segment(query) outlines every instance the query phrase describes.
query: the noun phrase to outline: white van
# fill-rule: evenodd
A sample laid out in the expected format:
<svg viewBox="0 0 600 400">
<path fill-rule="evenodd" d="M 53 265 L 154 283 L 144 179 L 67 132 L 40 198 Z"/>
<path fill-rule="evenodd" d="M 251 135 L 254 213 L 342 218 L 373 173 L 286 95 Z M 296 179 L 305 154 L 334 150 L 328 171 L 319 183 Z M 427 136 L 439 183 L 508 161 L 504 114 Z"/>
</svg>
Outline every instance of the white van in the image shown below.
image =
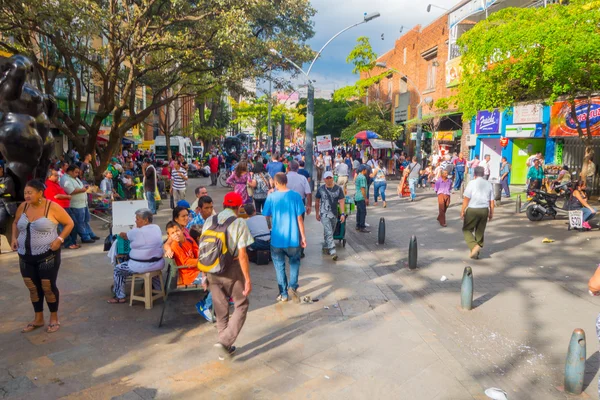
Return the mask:
<svg viewBox="0 0 600 400">
<path fill-rule="evenodd" d="M 179 136 L 171 136 L 170 139 L 171 156 L 174 157 L 178 153 L 182 154 L 186 162 L 191 163 L 193 159 L 193 148 L 192 143 L 190 138 Z M 155 140 L 155 149 L 156 159 L 166 161 L 167 159 L 167 150 L 165 136 L 157 136 Z"/>
</svg>

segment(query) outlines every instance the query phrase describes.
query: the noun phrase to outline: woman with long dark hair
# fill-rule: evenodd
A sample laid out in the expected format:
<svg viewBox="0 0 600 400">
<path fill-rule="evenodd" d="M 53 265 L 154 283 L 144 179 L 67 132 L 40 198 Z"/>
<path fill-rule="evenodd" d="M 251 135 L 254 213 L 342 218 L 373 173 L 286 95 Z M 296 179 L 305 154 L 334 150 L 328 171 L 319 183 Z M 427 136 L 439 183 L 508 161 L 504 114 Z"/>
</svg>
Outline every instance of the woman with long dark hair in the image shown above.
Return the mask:
<svg viewBox="0 0 600 400">
<path fill-rule="evenodd" d="M 234 191 L 242 196 L 244 204 L 248 203 L 252 201 L 248 193 L 248 185 L 252 186 L 252 180 L 250 175 L 248 172 L 248 167 L 246 162 L 240 161 L 236 166 L 234 172 L 227 180 L 228 185 L 233 187 Z"/>
<path fill-rule="evenodd" d="M 74 227 L 74 222 L 64 209 L 57 204 L 44 198 L 45 185 L 36 179 L 27 183 L 24 189 L 24 195 L 25 201 L 18 207 L 12 229 L 12 240 L 11 247 L 18 252 L 21 272 L 25 285 L 30 293 L 30 298 L 34 308 L 35 318 L 22 330 L 23 334 L 44 326 L 43 303 L 45 298 L 51 314 L 47 332 L 52 333 L 59 329 L 60 323 L 58 319 L 59 291 L 56 285 L 57 276 L 61 261 L 60 250 L 62 245 Z M 57 228 L 60 223 L 63 227 L 59 236 Z"/>
<path fill-rule="evenodd" d="M 253 170 L 253 174 L 252 179 L 250 184 L 254 187 L 254 197 L 255 208 L 257 213 L 261 213 L 269 191 L 272 189 L 270 182 L 270 177 L 266 171 L 262 163 L 256 163 Z"/>
</svg>

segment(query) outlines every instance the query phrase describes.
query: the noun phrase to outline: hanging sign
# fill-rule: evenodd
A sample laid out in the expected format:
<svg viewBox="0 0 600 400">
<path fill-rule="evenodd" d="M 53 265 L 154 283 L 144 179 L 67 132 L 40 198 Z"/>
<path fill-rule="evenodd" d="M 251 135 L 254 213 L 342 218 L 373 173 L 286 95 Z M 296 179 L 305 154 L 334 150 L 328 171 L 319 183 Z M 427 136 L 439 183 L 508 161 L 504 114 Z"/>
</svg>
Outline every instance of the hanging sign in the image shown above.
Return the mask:
<svg viewBox="0 0 600 400">
<path fill-rule="evenodd" d="M 323 136 L 318 136 L 316 137 L 317 141 L 317 148 L 319 152 L 328 151 L 333 150 L 332 144 L 331 135 L 321 135 Z"/>
<path fill-rule="evenodd" d="M 501 115 L 499 111 L 495 110 L 491 111 L 484 110 L 478 112 L 476 121 L 475 132 L 477 134 L 500 134 L 500 119 Z"/>
<path fill-rule="evenodd" d="M 518 105 L 514 107 L 513 112 L 513 124 L 526 124 L 543 123 L 543 108 L 541 104 L 528 104 L 526 105 Z"/>
<path fill-rule="evenodd" d="M 551 108 L 551 123 L 549 137 L 578 137 L 577 124 L 571 114 L 571 104 L 567 101 L 562 102 L 555 102 Z M 576 116 L 585 134 L 587 130 L 588 109 L 589 111 L 589 119 L 590 129 L 592 136 L 600 136 L 600 98 L 596 97 L 592 99 L 589 105 L 587 100 L 576 100 L 575 103 Z"/>
</svg>

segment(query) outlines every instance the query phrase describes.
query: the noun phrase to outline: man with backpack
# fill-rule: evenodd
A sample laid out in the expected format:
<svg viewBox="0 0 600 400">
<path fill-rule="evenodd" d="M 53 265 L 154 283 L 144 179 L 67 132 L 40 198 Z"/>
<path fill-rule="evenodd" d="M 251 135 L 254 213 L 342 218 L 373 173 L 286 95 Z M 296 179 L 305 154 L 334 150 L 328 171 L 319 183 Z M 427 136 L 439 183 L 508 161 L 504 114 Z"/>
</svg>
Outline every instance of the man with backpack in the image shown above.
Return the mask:
<svg viewBox="0 0 600 400">
<path fill-rule="evenodd" d="M 252 290 L 252 285 L 249 270 L 249 263 L 246 248 L 254 242 L 251 234 L 244 220 L 238 218 L 239 210 L 243 203 L 242 196 L 234 192 L 228 192 L 224 198 L 223 211 L 205 221 L 199 243 L 198 269 L 208 273 L 209 288 L 213 298 L 213 307 L 216 315 L 218 335 L 218 342 L 215 346 L 219 352 L 219 359 L 223 360 L 232 356 L 236 349 L 234 343 L 244 324 L 249 306 L 248 296 Z M 229 317 L 229 300 L 231 296 L 235 306 L 233 314 Z"/>
</svg>

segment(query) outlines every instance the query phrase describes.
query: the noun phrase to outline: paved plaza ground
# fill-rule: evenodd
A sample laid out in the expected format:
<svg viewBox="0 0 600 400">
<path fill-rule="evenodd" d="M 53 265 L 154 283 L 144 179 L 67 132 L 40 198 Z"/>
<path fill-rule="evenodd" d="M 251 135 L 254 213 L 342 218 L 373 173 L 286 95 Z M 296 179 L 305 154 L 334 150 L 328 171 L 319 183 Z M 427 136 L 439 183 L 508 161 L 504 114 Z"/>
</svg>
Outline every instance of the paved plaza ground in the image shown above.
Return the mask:
<svg viewBox="0 0 600 400">
<path fill-rule="evenodd" d="M 337 249 L 341 259 L 336 262 L 321 253 L 322 229 L 312 213 L 307 219 L 308 248 L 300 273 L 300 293 L 320 300 L 314 304 L 275 303 L 277 287 L 273 265 L 250 265 L 253 284 L 248 318 L 237 343 L 238 351 L 232 362 L 219 362 L 212 348 L 217 330 L 199 316 L 193 307 L 199 296 L 193 293 L 174 294 L 168 305 L 165 326 L 156 328 L 163 302 L 157 301 L 153 310 L 145 310 L 142 303 L 110 305 L 105 302 L 111 296 L 112 269 L 100 243 L 64 253 L 59 277 L 61 330 L 51 335 L 39 330 L 25 335 L 19 332 L 34 314 L 13 253 L 0 255 L 0 304 L 3 318 L 0 322 L 0 398 L 21 399 L 337 399 L 487 399 L 483 392 L 488 386 L 507 390 L 509 399 L 597 398 L 597 378 L 600 360 L 594 326 L 600 300 L 587 295 L 587 281 L 598 263 L 597 251 L 600 238 L 598 231 L 580 233 L 566 230 L 565 220 L 529 222 L 524 214 L 515 215 L 512 201 L 498 208 L 495 220 L 489 224 L 482 260 L 469 260 L 462 235 L 457 195 L 448 214 L 448 228 L 440 228 L 436 221 L 437 201 L 431 192 L 423 192 L 415 203 L 396 198 L 394 185 L 390 183 L 388 209 L 368 207 L 368 220 L 373 230 L 369 235 L 353 231 L 354 215 L 349 220 L 346 247 Z M 585 394 L 571 397 L 562 392 L 564 364 L 569 339 L 574 328 L 583 328 L 587 335 Z M 476 309 L 468 312 L 460 310 L 460 281 L 465 265 L 474 268 Z M 418 239 L 418 270 L 410 271 L 406 266 L 409 238 L 414 234 Z M 385 245 L 377 245 L 377 222 L 385 216 L 387 232 Z M 156 222 L 163 228 L 171 215 L 164 203 Z M 227 189 L 209 187 L 210 194 L 220 204 Z M 191 181 L 191 186 L 208 182 L 203 179 Z M 546 237 L 556 240 L 548 245 L 541 242 Z M 96 225 L 100 237 L 107 235 Z"/>
</svg>

